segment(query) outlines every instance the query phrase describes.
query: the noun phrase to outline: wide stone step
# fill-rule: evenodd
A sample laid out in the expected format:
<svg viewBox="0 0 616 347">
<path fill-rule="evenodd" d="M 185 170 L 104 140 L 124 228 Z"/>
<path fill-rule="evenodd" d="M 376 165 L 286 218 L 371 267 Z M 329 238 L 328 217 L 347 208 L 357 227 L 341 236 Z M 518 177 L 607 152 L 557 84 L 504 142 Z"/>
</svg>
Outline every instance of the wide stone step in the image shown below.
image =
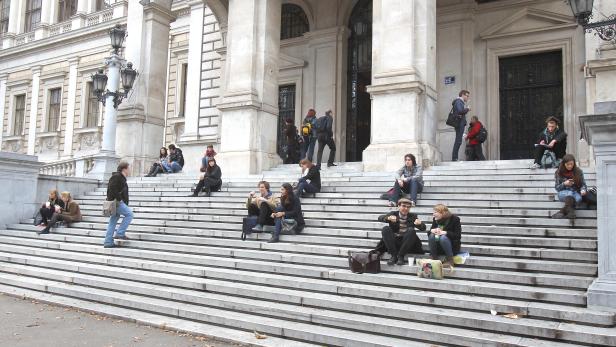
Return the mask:
<svg viewBox="0 0 616 347">
<path fill-rule="evenodd" d="M 578 328 L 572 331 L 567 331 L 569 327 L 565 324 L 525 319 L 513 321 L 503 317 L 494 317 L 487 313 L 478 313 L 460 312 L 449 309 L 430 309 L 415 305 L 381 304 L 380 310 L 374 312 L 375 303 L 369 300 L 340 300 L 337 296 L 323 295 L 317 299 L 313 299 L 318 308 L 311 307 L 310 303 L 302 302 L 302 306 L 292 303 L 280 302 L 280 300 L 269 301 L 201 291 L 208 288 L 206 284 L 181 276 L 161 275 L 178 284 L 183 280 L 190 289 L 173 289 L 159 284 L 161 276 L 151 275 L 144 271 L 128 271 L 122 274 L 122 279 L 112 279 L 55 270 L 41 270 L 27 266 L 15 265 L 11 267 L 0 267 L 2 271 L 43 278 L 54 281 L 62 280 L 69 283 L 109 290 L 117 290 L 136 295 L 145 295 L 168 301 L 187 302 L 209 308 L 228 310 L 234 313 L 246 313 L 257 316 L 265 314 L 305 322 L 349 329 L 369 330 L 375 333 L 385 333 L 403 338 L 411 338 L 428 324 L 438 323 L 445 330 L 463 328 L 480 329 L 491 332 L 482 334 L 481 339 L 469 337 L 474 331 L 464 331 L 465 343 L 470 345 L 498 338 L 503 343 L 507 336 L 499 336 L 493 333 L 500 333 L 531 336 L 536 338 L 557 339 L 586 343 L 611 343 L 613 332 L 609 329 L 592 328 L 587 331 Z M 106 274 L 116 277 L 114 268 L 105 266 L 92 266 L 83 272 Z M 434 342 L 447 343 L 452 336 L 430 337 Z M 355 313 L 342 313 L 339 309 Z M 370 314 L 370 319 L 366 320 L 366 314 Z M 512 343 L 518 339 L 512 336 Z"/>
<path fill-rule="evenodd" d="M 373 300 L 397 301 L 475 310 L 487 312 L 493 309 L 499 312 L 514 312 L 531 317 L 544 317 L 577 321 L 581 323 L 614 325 L 614 315 L 606 312 L 597 312 L 583 308 L 538 303 L 518 302 L 500 298 L 485 298 L 474 295 L 470 296 L 459 293 L 447 293 L 440 291 L 419 291 L 402 288 L 379 287 L 380 283 L 376 282 L 374 287 L 363 284 L 333 283 L 331 279 L 324 279 L 317 282 L 308 278 L 297 278 L 291 282 L 283 280 L 284 276 L 272 274 L 261 274 L 245 273 L 242 268 L 263 268 L 257 264 L 250 266 L 250 262 L 239 259 L 219 259 L 218 266 L 226 266 L 234 273 L 226 274 L 224 269 L 210 269 L 207 265 L 213 257 L 173 253 L 173 252 L 140 251 L 123 248 L 109 250 L 98 247 L 62 243 L 53 245 L 47 241 L 46 246 L 54 249 L 45 249 L 17 246 L 10 246 L 6 249 L 14 254 L 3 257 L 9 261 L 32 265 L 37 264 L 32 260 L 25 262 L 15 258 L 15 254 L 35 254 L 40 257 L 64 258 L 77 261 L 70 267 L 74 272 L 81 268 L 80 263 L 96 263 L 119 267 L 155 271 L 157 275 L 162 272 L 196 276 L 208 283 L 221 279 L 236 291 L 242 292 L 242 284 L 234 284 L 227 281 L 232 274 L 234 279 L 239 279 L 247 285 L 262 285 L 266 287 L 267 298 L 276 298 L 276 290 L 288 290 L 313 291 L 358 297 L 363 297 Z M 356 281 L 374 276 L 350 274 Z M 454 280 L 447 280 L 432 282 L 437 284 Z M 38 263 L 45 263 L 48 259 L 39 259 Z M 159 258 L 165 262 L 149 260 Z M 147 260 L 134 259 L 146 256 Z M 183 264 L 200 264 L 197 267 Z M 123 271 L 111 271 L 115 273 L 126 273 Z M 214 290 L 209 283 L 208 290 Z M 173 260 L 182 264 L 172 264 Z M 279 284 L 284 288 L 276 289 Z M 173 280 L 171 285 L 178 285 Z M 80 255 L 77 251 L 85 252 Z M 139 255 L 144 252 L 148 255 Z M 301 293 L 304 297 L 307 293 Z"/>
<path fill-rule="evenodd" d="M 263 243 L 244 242 L 240 240 L 211 239 L 199 237 L 176 236 L 149 234 L 138 234 L 138 236 L 124 243 L 128 246 L 143 249 L 154 249 L 165 250 L 170 248 L 186 252 L 239 257 L 250 259 L 268 259 L 275 261 L 294 263 L 311 264 L 342 269 L 348 267 L 348 261 L 344 257 L 350 248 L 307 245 L 278 244 L 274 245 Z M 455 278 L 472 281 L 478 280 L 492 282 L 570 288 L 584 290 L 589 286 L 593 279 L 589 277 L 553 274 L 517 272 L 467 268 L 467 270 L 460 269 L 454 273 Z M 59 241 L 95 244 L 102 244 L 103 231 L 94 231 L 87 234 L 94 237 L 73 236 L 70 229 L 59 229 L 54 234 L 48 235 L 43 238 Z M 408 267 L 392 267 L 393 270 L 403 273 L 411 273 L 412 269 Z M 24 237 L 36 237 L 34 233 L 14 231 L 14 234 Z M 291 253 L 301 252 L 306 254 Z"/>
</svg>

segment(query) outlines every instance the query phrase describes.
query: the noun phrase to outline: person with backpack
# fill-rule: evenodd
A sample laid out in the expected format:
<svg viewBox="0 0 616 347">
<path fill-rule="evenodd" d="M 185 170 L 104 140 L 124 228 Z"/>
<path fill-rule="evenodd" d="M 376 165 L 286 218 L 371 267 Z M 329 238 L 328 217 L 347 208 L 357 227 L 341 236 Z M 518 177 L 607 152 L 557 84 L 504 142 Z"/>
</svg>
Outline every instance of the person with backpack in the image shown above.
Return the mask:
<svg viewBox="0 0 616 347">
<path fill-rule="evenodd" d="M 333 133 L 333 114 L 331 110 L 328 110 L 324 116 L 320 117 L 317 121 L 317 134 L 319 146 L 318 147 L 317 159 L 317 163 L 316 167 L 320 170 L 323 151 L 326 144 L 330 150 L 327 167 L 336 166 L 333 161 L 335 156 L 336 148 Z"/>
<path fill-rule="evenodd" d="M 173 143 L 168 146 L 170 154 L 167 161 L 161 163 L 166 172 L 171 173 L 175 173 L 181 171 L 184 165 L 184 158 L 181 149 L 176 147 Z"/>
<path fill-rule="evenodd" d="M 302 159 L 306 158 L 311 161 L 313 160 L 314 150 L 315 145 L 317 140 L 316 123 L 316 112 L 314 109 L 310 109 L 307 114 L 303 121 L 301 129 L 301 135 L 303 138 L 303 145 L 302 149 L 301 158 Z"/>
<path fill-rule="evenodd" d="M 468 142 L 466 146 L 466 161 L 484 161 L 485 158 L 482 152 L 482 143 L 486 141 L 487 137 L 487 131 L 480 121 L 479 121 L 477 116 L 472 116 L 469 127 L 469 132 L 464 136 Z"/>
<path fill-rule="evenodd" d="M 452 161 L 458 161 L 459 149 L 462 143 L 465 127 L 467 123 L 465 116 L 470 110 L 470 107 L 466 105 L 470 97 L 470 92 L 467 90 L 461 90 L 458 97 L 452 103 L 452 112 L 454 116 L 457 120 L 457 126 L 454 127 L 456 132 L 454 144 L 452 154 Z"/>
<path fill-rule="evenodd" d="M 549 150 L 554 153 L 556 159 L 562 159 L 566 152 L 567 142 L 566 144 L 567 134 L 558 126 L 560 121 L 555 117 L 550 117 L 546 119 L 546 128 L 542 130 L 536 142 L 534 156 L 534 162 L 530 168 L 533 169 L 541 168 L 541 163 L 545 152 Z"/>
</svg>

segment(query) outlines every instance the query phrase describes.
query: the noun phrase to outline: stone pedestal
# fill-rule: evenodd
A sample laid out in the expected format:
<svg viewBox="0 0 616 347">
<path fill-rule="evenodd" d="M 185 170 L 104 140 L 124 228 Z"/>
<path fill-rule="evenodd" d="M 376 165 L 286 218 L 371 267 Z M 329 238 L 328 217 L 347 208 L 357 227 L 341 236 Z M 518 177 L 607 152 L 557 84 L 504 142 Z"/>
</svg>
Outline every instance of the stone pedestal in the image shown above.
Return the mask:
<svg viewBox="0 0 616 347">
<path fill-rule="evenodd" d="M 616 113 L 600 115 L 590 115 L 580 116 L 580 121 L 586 138 L 593 147 L 595 157 L 598 193 L 597 209 L 598 247 L 598 277 L 589 288 L 587 294 L 587 303 L 589 307 L 616 311 L 616 236 L 613 225 L 610 221 L 610 215 L 616 208 Z"/>
<path fill-rule="evenodd" d="M 92 170 L 86 175 L 86 178 L 96 179 L 104 181 L 108 180 L 113 172 L 117 171 L 117 167 L 119 163 L 121 158 L 113 152 L 107 151 L 102 151 L 94 156 L 94 162 Z"/>
<path fill-rule="evenodd" d="M 278 65 L 280 42 L 280 27 L 281 5 L 280 0 L 245 0 L 230 2 L 228 25 L 226 65 L 224 71 L 226 84 L 221 102 L 218 106 L 222 113 L 220 134 L 221 140 L 220 152 L 217 158 L 226 176 L 258 173 L 280 163 L 281 159 L 276 152 L 276 135 L 278 111 Z"/>
<path fill-rule="evenodd" d="M 18 223 L 23 219 L 32 218 L 37 206 L 36 199 L 37 185 L 40 168 L 43 164 L 37 161 L 37 157 L 33 156 L 6 152 L 0 152 L 0 168 L 5 176 L 10 178 L 10 184 L 4 184 L 0 185 L 0 193 L 4 199 L 3 206 L 0 210 L 0 228 L 7 224 L 14 223 Z"/>
<path fill-rule="evenodd" d="M 400 1 L 374 0 L 373 5 L 372 78 L 372 84 L 368 89 L 372 98 L 371 143 L 363 153 L 364 166 L 366 171 L 383 170 L 391 171 L 403 166 L 403 158 L 406 153 L 414 153 L 419 163 L 430 164 L 439 160 L 440 156 L 436 146 L 436 131 L 437 121 L 435 116 L 436 94 L 435 90 L 436 76 L 435 40 L 436 30 L 436 14 L 435 1 L 422 1 L 412 0 L 402 6 Z"/>
</svg>

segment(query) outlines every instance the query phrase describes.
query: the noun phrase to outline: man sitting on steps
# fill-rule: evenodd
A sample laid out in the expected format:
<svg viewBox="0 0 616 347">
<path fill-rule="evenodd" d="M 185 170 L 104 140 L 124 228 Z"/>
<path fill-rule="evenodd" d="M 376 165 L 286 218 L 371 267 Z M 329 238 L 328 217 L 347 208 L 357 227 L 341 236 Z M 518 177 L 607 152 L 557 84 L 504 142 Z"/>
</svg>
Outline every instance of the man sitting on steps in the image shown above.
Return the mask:
<svg viewBox="0 0 616 347">
<path fill-rule="evenodd" d="M 257 224 L 253 229 L 254 232 L 263 232 L 263 225 L 274 225 L 274 220 L 271 216 L 279 203 L 279 199 L 274 196 L 270 190 L 270 184 L 266 181 L 262 181 L 258 183 L 259 194 L 252 192 L 250 193 L 246 203 L 246 207 L 248 210 L 248 216 L 258 216 Z"/>
<path fill-rule="evenodd" d="M 415 229 L 422 231 L 426 231 L 426 225 L 418 217 L 415 213 L 410 213 L 411 201 L 405 198 L 403 198 L 398 201 L 399 210 L 391 212 L 378 218 L 379 222 L 388 223 L 388 226 L 383 227 L 382 232 L 382 243 L 384 243 L 391 257 L 387 263 L 389 265 L 404 265 L 404 256 L 408 253 L 417 253 L 424 254 L 421 241 L 417 235 Z M 380 243 L 377 249 L 382 249 L 382 244 Z"/>
</svg>

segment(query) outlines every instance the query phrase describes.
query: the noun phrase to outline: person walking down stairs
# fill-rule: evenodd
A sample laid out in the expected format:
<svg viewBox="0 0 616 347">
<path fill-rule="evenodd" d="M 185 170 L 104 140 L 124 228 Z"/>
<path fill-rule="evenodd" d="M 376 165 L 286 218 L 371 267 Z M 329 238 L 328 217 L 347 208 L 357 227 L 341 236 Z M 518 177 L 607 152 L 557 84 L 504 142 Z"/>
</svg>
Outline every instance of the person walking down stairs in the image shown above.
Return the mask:
<svg viewBox="0 0 616 347">
<path fill-rule="evenodd" d="M 432 259 L 436 260 L 440 255 L 444 254 L 446 258 L 443 265 L 452 267 L 454 265 L 453 256 L 460 252 L 461 242 L 461 225 L 460 218 L 452 214 L 446 206 L 441 204 L 436 204 L 433 210 L 433 222 L 428 233 L 430 253 Z"/>
<path fill-rule="evenodd" d="M 80 209 L 78 203 L 73 200 L 70 193 L 65 191 L 61 193 L 61 198 L 64 203 L 65 208 L 58 211 L 54 212 L 49 222 L 45 228 L 37 232 L 37 234 L 49 234 L 51 228 L 55 226 L 57 222 L 62 221 L 68 224 L 81 221 L 82 217 Z"/>
<path fill-rule="evenodd" d="M 220 167 L 217 164 L 215 158 L 211 157 L 207 163 L 207 168 L 200 169 L 204 172 L 195 189 L 192 195 L 188 195 L 191 197 L 197 197 L 201 191 L 205 191 L 207 197 L 209 197 L 213 191 L 219 191 L 222 185 L 222 181 L 221 176 L 222 176 Z"/>
<path fill-rule="evenodd" d="M 271 214 L 271 216 L 275 221 L 275 230 L 268 243 L 275 243 L 279 241 L 279 237 L 283 227 L 283 224 L 293 224 L 294 232 L 297 233 L 301 232 L 304 228 L 305 224 L 301 207 L 301 203 L 298 197 L 294 194 L 292 186 L 288 183 L 284 183 L 281 188 L 280 205 L 277 205 L 276 212 Z"/>
<path fill-rule="evenodd" d="M 387 263 L 389 265 L 404 265 L 404 258 L 407 253 L 423 254 L 422 242 L 417 235 L 415 229 L 422 231 L 426 231 L 426 225 L 418 218 L 417 214 L 409 212 L 412 204 L 409 199 L 403 198 L 398 201 L 399 210 L 378 217 L 378 222 L 388 223 L 388 225 L 382 228 L 382 242 L 386 245 L 387 251 L 391 256 Z"/>
<path fill-rule="evenodd" d="M 262 181 L 258 183 L 259 194 L 258 195 L 254 192 L 250 192 L 246 205 L 249 216 L 258 216 L 257 220 L 257 224 L 253 229 L 254 232 L 263 232 L 263 225 L 274 225 L 274 220 L 271 216 L 276 208 L 278 200 L 272 193 L 270 190 L 270 184 L 266 181 Z"/>
<path fill-rule="evenodd" d="M 115 238 L 120 239 L 127 240 L 126 233 L 127 229 L 131 222 L 134 216 L 132 211 L 129 207 L 129 190 L 126 177 L 129 175 L 129 164 L 126 162 L 120 162 L 117 168 L 117 172 L 114 172 L 109 180 L 106 197 L 107 201 L 117 201 L 117 213 L 110 216 L 106 232 L 104 243 L 104 248 L 112 248 L 116 246 L 114 242 L 114 231 L 115 233 Z M 117 222 L 121 215 L 123 219 L 117 231 L 115 230 Z"/>
<path fill-rule="evenodd" d="M 298 181 L 296 192 L 297 197 L 304 197 L 305 194 L 315 194 L 320 191 L 321 187 L 321 179 L 319 170 L 310 160 L 306 159 L 302 159 L 300 162 L 300 166 L 302 167 L 302 177 Z"/>
<path fill-rule="evenodd" d="M 576 165 L 574 156 L 570 154 L 565 154 L 555 174 L 555 188 L 558 193 L 558 200 L 566 204 L 556 214 L 552 215 L 552 218 L 565 218 L 574 219 L 576 215 L 575 209 L 577 204 L 581 203 L 587 195 L 588 189 L 584 177 L 583 171 Z"/>
</svg>

